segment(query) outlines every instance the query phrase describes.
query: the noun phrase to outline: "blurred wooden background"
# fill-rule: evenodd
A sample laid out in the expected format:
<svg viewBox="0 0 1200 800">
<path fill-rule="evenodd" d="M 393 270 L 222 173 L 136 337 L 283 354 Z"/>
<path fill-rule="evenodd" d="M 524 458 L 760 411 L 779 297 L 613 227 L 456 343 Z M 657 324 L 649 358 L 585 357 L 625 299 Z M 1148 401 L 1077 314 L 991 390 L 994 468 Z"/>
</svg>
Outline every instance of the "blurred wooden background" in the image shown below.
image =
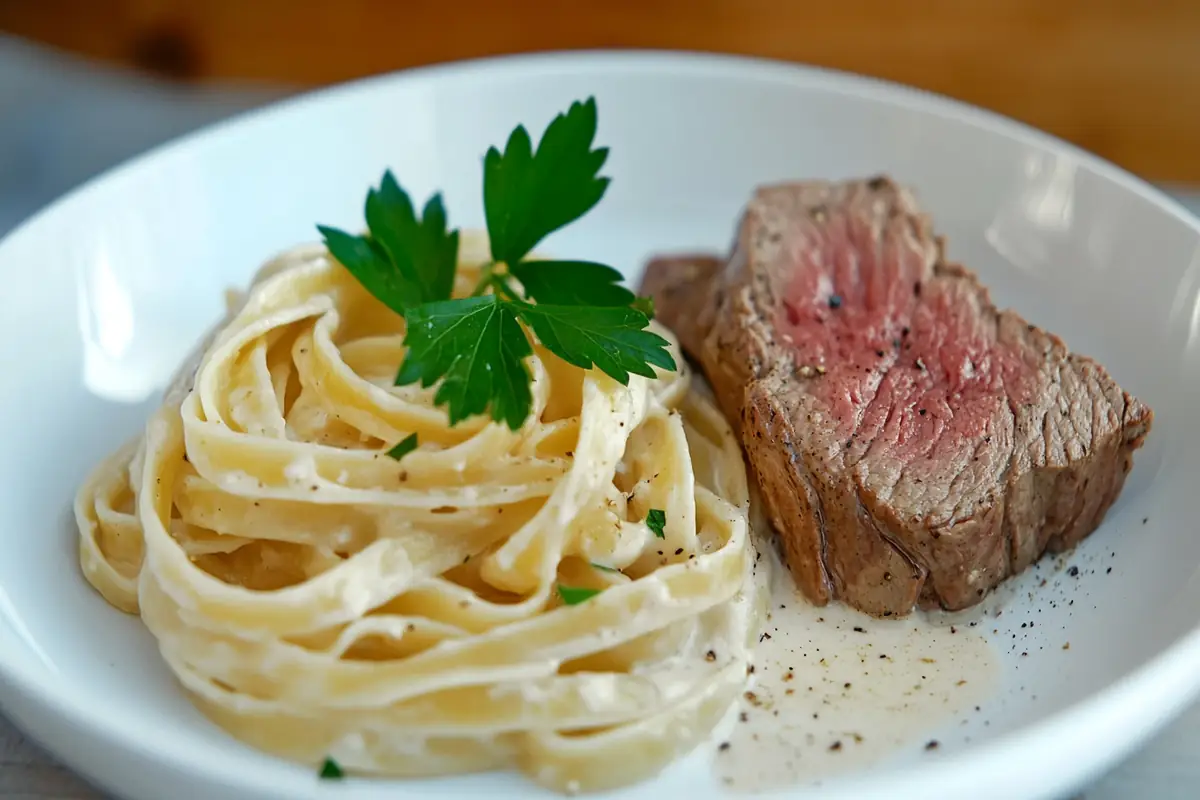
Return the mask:
<svg viewBox="0 0 1200 800">
<path fill-rule="evenodd" d="M 417 65 L 488 55 L 555 49 L 614 47 L 663 48 L 742 53 L 834 67 L 911 84 L 984 106 L 1057 134 L 1154 180 L 1200 182 L 1200 0 L 729 0 L 269 0 L 0 0 L 0 29 L 74 52 L 184 81 L 275 81 L 310 87 Z"/>
</svg>

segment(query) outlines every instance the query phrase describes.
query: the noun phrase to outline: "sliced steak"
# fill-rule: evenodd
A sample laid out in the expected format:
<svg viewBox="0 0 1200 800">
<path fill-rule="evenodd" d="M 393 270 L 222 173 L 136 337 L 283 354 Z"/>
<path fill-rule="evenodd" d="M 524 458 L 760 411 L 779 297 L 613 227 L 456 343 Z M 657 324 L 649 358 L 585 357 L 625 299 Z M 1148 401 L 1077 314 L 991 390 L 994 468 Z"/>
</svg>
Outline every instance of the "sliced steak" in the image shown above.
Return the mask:
<svg viewBox="0 0 1200 800">
<path fill-rule="evenodd" d="M 731 257 L 690 256 L 655 259 L 648 267 L 642 290 L 655 298 L 659 319 L 676 331 L 686 352 L 700 362 L 726 414 L 737 426 L 795 581 L 817 605 L 835 598 L 876 616 L 906 615 L 916 604 L 958 610 L 978 602 L 996 583 L 1028 567 L 1046 551 L 1068 550 L 1097 527 L 1117 495 L 1153 420 L 1151 410 L 1122 390 L 1097 362 L 1070 352 L 1059 338 L 994 305 L 974 273 L 944 260 L 942 244 L 908 192 L 882 176 L 868 181 L 799 183 L 760 188 L 745 211 Z"/>
</svg>

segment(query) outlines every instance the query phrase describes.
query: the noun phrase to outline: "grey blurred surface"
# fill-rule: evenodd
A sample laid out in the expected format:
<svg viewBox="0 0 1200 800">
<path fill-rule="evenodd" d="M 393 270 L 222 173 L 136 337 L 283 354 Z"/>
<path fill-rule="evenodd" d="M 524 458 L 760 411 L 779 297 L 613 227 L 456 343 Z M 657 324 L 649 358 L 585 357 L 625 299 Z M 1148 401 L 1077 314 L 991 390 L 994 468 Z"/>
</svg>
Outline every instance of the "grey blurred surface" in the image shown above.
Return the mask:
<svg viewBox="0 0 1200 800">
<path fill-rule="evenodd" d="M 60 195 L 111 166 L 181 134 L 290 94 L 289 87 L 180 88 L 70 58 L 0 35 L 0 235 Z M 1146 747 L 1082 794 L 1088 800 L 1121 800 L 1138 797 L 1160 800 L 1191 800 L 1200 794 L 1200 710 L 1200 706 L 1187 712 Z M 0 800 L 98 800 L 102 797 L 0 718 Z M 1200 215 L 1200 187 L 1165 187 L 1195 213 Z"/>
<path fill-rule="evenodd" d="M 83 181 L 147 149 L 205 125 L 287 95 L 289 91 L 282 87 L 183 88 L 81 61 L 0 35 L 0 234 Z"/>
</svg>

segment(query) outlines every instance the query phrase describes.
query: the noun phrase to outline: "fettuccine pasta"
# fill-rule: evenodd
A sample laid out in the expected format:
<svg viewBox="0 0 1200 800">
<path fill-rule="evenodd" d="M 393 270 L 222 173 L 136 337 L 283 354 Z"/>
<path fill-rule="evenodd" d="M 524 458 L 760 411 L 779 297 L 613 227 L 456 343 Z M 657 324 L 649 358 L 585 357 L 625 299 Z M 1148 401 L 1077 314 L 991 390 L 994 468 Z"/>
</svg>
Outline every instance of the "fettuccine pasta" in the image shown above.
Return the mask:
<svg viewBox="0 0 1200 800">
<path fill-rule="evenodd" d="M 646 778 L 705 739 L 744 688 L 762 600 L 748 524 L 748 490 L 739 444 L 712 404 L 695 390 L 668 331 L 681 371 L 620 385 L 603 374 L 571 367 L 535 344 L 532 413 L 520 431 L 477 417 L 451 427 L 432 390 L 391 385 L 403 353 L 403 319 L 376 301 L 319 245 L 290 250 L 264 267 L 246 294 L 233 293 L 228 317 L 180 373 L 142 435 L 95 468 L 76 499 L 82 573 L 110 604 L 140 617 L 157 640 L 162 656 L 199 709 L 236 737 L 266 751 L 313 765 L 330 756 L 351 772 L 400 776 L 438 775 L 516 766 L 542 785 L 564 792 L 606 789 Z M 456 287 L 461 294 L 474 285 L 487 243 L 464 236 Z M 386 451 L 414 431 L 421 446 L 397 462 Z M 576 605 L 563 602 L 562 586 L 602 591 Z M 645 523 L 650 508 L 666 511 L 663 539 Z"/>
</svg>

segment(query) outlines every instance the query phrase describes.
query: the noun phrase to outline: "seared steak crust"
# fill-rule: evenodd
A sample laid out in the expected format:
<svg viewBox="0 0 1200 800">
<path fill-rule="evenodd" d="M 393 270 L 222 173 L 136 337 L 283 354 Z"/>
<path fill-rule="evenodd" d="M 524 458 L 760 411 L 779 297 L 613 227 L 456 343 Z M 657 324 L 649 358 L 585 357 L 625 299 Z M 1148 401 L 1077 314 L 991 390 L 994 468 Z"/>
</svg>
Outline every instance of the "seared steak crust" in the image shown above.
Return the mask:
<svg viewBox="0 0 1200 800">
<path fill-rule="evenodd" d="M 1044 552 L 1069 549 L 1096 528 L 1119 493 L 1152 421 L 1151 410 L 1122 390 L 1096 361 L 1071 353 L 1059 338 L 994 305 L 973 272 L 944 260 L 943 246 L 909 192 L 883 177 L 864 181 L 798 183 L 760 188 L 745 211 L 731 257 L 687 256 L 654 259 L 648 267 L 642 290 L 656 300 L 659 319 L 676 331 L 685 350 L 701 364 L 726 415 L 737 425 L 793 577 L 810 600 L 820 605 L 836 598 L 875 616 L 907 615 L 915 604 L 957 610 L 977 603 L 994 585 L 1034 563 Z"/>
</svg>

